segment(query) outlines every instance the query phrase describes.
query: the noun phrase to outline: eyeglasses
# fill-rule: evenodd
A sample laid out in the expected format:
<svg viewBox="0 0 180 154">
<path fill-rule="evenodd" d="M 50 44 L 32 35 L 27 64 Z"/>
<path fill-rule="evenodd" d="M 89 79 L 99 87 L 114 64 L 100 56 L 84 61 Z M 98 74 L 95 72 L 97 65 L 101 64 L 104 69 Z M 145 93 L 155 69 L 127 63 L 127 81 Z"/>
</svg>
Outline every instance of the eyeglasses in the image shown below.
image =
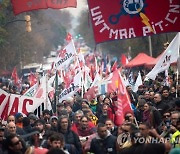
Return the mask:
<svg viewBox="0 0 180 154">
<path fill-rule="evenodd" d="M 16 120 L 7 120 L 10 122 L 14 122 Z"/>
<path fill-rule="evenodd" d="M 84 120 L 83 120 L 82 122 L 89 122 Z"/>
<path fill-rule="evenodd" d="M 11 129 L 16 129 L 16 127 L 8 127 Z"/>
<path fill-rule="evenodd" d="M 13 146 L 15 146 L 19 144 L 20 142 L 20 140 L 16 141 L 14 144 L 13 142 Z"/>
<path fill-rule="evenodd" d="M 171 116 L 169 115 L 163 115 L 163 118 L 169 118 Z"/>
<path fill-rule="evenodd" d="M 147 130 L 144 128 L 139 128 L 139 130 Z"/>
<path fill-rule="evenodd" d="M 180 118 L 171 118 L 171 120 L 178 120 Z"/>
</svg>

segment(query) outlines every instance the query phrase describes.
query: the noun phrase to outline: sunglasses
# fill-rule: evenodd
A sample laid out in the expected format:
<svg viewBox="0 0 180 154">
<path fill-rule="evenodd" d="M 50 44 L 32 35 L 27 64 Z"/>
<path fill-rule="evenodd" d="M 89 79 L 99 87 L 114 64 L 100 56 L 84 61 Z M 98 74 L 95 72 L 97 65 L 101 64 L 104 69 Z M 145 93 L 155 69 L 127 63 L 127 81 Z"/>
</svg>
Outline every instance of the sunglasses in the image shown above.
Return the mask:
<svg viewBox="0 0 180 154">
<path fill-rule="evenodd" d="M 16 141 L 18 142 L 13 143 L 13 146 L 15 146 L 19 144 L 20 142 L 20 140 Z"/>
<path fill-rule="evenodd" d="M 147 130 L 144 128 L 139 128 L 139 130 Z"/>
<path fill-rule="evenodd" d="M 171 116 L 169 115 L 164 115 L 163 118 L 169 118 Z"/>
</svg>

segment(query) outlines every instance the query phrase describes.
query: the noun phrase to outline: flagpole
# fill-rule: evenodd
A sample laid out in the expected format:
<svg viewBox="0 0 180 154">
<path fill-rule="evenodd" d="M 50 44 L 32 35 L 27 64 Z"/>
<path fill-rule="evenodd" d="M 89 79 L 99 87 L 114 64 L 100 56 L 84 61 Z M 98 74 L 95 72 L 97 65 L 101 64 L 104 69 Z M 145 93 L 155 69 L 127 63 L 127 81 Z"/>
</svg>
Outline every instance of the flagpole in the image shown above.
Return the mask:
<svg viewBox="0 0 180 154">
<path fill-rule="evenodd" d="M 176 82 L 176 99 L 178 96 L 178 87 L 177 89 L 178 85 L 179 72 L 177 67 L 177 74 L 176 72 L 177 76 L 176 79 L 177 77 Z"/>
<path fill-rule="evenodd" d="M 179 68 L 179 61 L 180 63 L 179 58 L 180 60 L 179 54 L 179 50 L 178 52 L 177 65 L 177 71 L 176 75 L 177 73 L 176 82 L 176 99 L 178 96 L 178 81 L 179 75 L 179 71 L 178 66 Z M 177 36 L 178 34 L 178 41 L 179 39 L 178 43 L 180 40 L 180 32 L 178 32 Z M 180 45 L 179 43 L 179 47 L 180 49 Z"/>
<path fill-rule="evenodd" d="M 47 80 L 48 77 L 46 73 L 46 109 L 48 109 L 48 78 Z"/>
<path fill-rule="evenodd" d="M 55 114 L 56 112 L 56 106 L 58 102 L 58 72 L 56 68 L 55 84 L 55 91 L 54 102 L 54 106 L 52 107 L 54 111 Z"/>
<path fill-rule="evenodd" d="M 151 36 L 148 36 L 149 46 L 149 53 L 152 58 L 152 43 Z"/>
<path fill-rule="evenodd" d="M 179 60 L 178 59 L 180 58 L 179 55 L 179 51 L 178 53 L 177 66 L 177 71 L 176 75 L 177 73 L 176 82 L 176 99 L 178 96 L 178 85 L 179 71 L 178 66 Z M 179 34 L 179 41 L 180 39 L 180 32 Z"/>
<path fill-rule="evenodd" d="M 76 59 L 78 64 L 79 70 L 79 72 L 80 70 L 83 75 L 83 70 L 82 72 L 79 61 L 77 51 L 76 53 L 76 48 L 75 48 L 73 39 L 72 38 L 73 45 L 75 49 L 76 55 Z M 83 99 L 83 96 L 84 94 L 83 95 L 84 91 L 83 87 L 84 83 L 84 78 L 82 74 L 81 79 L 81 96 Z"/>
<path fill-rule="evenodd" d="M 84 86 L 83 88 L 84 82 L 84 72 L 82 70 L 81 73 L 82 71 L 81 75 L 82 73 L 81 78 L 81 95 L 82 99 L 83 97 L 84 93 L 83 95 L 84 91 Z M 83 67 L 84 71 L 85 71 L 84 65 Z"/>
</svg>

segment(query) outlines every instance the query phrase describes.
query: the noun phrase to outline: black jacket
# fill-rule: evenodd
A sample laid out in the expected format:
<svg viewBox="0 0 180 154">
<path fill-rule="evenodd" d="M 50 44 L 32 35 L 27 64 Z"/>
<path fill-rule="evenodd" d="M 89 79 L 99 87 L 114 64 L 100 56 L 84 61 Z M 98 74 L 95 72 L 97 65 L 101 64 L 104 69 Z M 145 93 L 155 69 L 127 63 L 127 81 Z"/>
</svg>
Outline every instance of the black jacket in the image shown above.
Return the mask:
<svg viewBox="0 0 180 154">
<path fill-rule="evenodd" d="M 170 108 L 168 104 L 167 104 L 162 101 L 159 102 L 155 104 L 157 105 L 155 106 L 157 109 L 157 111 L 158 109 L 161 114 L 162 115 L 164 115 L 162 114 Z"/>
<path fill-rule="evenodd" d="M 66 133 L 60 132 L 61 133 L 64 135 L 65 141 L 66 144 L 70 144 L 74 145 L 77 150 L 77 152 L 78 154 L 82 154 L 82 148 L 78 135 L 74 132 L 70 130 L 69 129 Z"/>
<path fill-rule="evenodd" d="M 90 152 L 94 153 L 95 154 L 116 154 L 116 137 L 112 135 L 110 135 L 104 139 L 100 139 L 99 137 L 94 137 L 96 138 L 92 139 L 90 148 Z"/>
</svg>

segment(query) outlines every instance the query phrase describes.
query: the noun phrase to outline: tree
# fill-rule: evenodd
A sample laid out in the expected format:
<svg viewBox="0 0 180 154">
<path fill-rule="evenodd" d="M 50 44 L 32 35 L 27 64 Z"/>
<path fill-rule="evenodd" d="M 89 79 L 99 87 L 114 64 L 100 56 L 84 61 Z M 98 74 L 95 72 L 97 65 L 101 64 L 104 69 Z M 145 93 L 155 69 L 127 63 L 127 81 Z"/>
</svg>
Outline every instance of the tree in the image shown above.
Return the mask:
<svg viewBox="0 0 180 154">
<path fill-rule="evenodd" d="M 4 0 L 2 5 L 1 3 L 0 16 L 0 47 L 1 55 L 0 59 L 1 65 L 1 69 L 6 70 L 12 70 L 13 67 L 16 66 L 20 68 L 21 64 L 25 65 L 32 62 L 43 62 L 43 57 L 48 55 L 51 50 L 56 49 L 58 45 L 63 45 L 66 34 L 67 28 L 71 28 L 71 15 L 66 11 L 49 9 L 41 10 L 37 10 L 31 11 L 14 16 L 11 4 L 9 0 L 5 1 Z M 18 20 L 23 20 L 26 14 L 30 15 L 31 17 L 32 32 L 27 33 L 25 27 L 25 22 Z M 18 21 L 16 22 L 12 22 L 13 20 Z"/>
</svg>

